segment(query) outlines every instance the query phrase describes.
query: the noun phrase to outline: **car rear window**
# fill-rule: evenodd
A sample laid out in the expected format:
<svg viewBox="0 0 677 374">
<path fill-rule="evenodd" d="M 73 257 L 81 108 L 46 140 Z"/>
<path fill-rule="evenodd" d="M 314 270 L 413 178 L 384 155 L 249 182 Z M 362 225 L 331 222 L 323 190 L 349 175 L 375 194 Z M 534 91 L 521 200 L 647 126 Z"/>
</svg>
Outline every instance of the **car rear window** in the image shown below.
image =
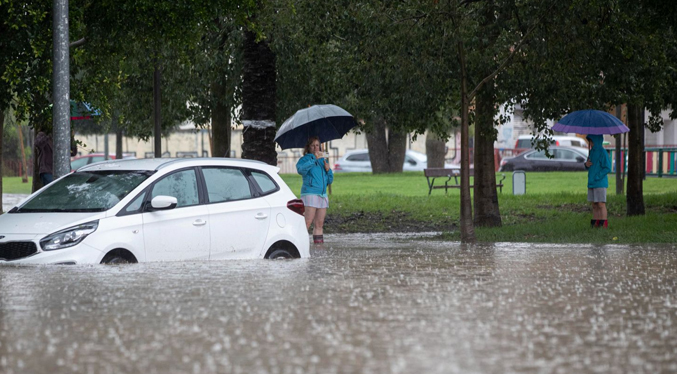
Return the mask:
<svg viewBox="0 0 677 374">
<path fill-rule="evenodd" d="M 270 176 L 264 173 L 255 171 L 251 171 L 251 175 L 255 180 L 264 195 L 272 192 L 278 189 L 278 187 L 275 183 Z"/>
<path fill-rule="evenodd" d="M 80 158 L 75 160 L 71 162 L 71 168 L 72 170 L 76 170 L 80 168 L 81 167 L 86 165 L 89 159 L 90 158 L 84 157 L 86 158 Z"/>
<path fill-rule="evenodd" d="M 251 198 L 252 195 L 248 180 L 240 169 L 232 168 L 202 168 L 208 193 L 208 199 L 210 203 L 214 203 Z"/>
<path fill-rule="evenodd" d="M 152 171 L 91 171 L 73 173 L 50 184 L 46 188 L 20 208 L 13 212 L 19 213 L 26 212 L 93 212 L 106 211 L 114 206 L 151 175 Z"/>
</svg>

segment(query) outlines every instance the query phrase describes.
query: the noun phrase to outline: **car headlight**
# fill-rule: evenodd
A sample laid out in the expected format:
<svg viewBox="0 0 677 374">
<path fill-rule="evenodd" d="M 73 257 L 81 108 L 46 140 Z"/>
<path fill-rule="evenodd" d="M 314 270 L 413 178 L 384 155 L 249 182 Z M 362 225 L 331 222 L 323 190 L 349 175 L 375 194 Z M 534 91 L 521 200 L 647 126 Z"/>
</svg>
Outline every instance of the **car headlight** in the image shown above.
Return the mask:
<svg viewBox="0 0 677 374">
<path fill-rule="evenodd" d="M 41 240 L 40 244 L 43 250 L 46 251 L 56 250 L 74 246 L 78 244 L 97 229 L 99 221 L 96 220 L 68 228 L 49 235 Z"/>
</svg>

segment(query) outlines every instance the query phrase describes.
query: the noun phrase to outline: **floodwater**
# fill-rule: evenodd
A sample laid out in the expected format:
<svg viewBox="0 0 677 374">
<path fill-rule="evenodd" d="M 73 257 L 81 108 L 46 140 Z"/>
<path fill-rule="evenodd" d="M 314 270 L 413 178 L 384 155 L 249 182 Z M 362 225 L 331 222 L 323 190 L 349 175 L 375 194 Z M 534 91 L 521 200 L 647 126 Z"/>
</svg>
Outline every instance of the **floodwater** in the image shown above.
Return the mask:
<svg viewBox="0 0 677 374">
<path fill-rule="evenodd" d="M 405 235 L 327 235 L 324 249 L 313 249 L 311 260 L 239 261 L 141 264 L 122 266 L 58 266 L 0 267 L 0 373 L 554 373 L 677 373 L 677 250 L 674 246 L 562 245 L 500 244 L 465 246 L 458 243 L 413 240 Z"/>
</svg>

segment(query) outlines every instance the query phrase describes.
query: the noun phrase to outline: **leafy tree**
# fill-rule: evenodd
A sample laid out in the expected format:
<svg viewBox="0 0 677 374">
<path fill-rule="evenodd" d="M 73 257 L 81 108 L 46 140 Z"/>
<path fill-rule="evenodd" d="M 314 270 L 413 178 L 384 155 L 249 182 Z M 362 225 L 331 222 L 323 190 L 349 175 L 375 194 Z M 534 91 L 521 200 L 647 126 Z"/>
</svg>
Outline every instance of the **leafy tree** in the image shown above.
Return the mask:
<svg viewBox="0 0 677 374">
<path fill-rule="evenodd" d="M 542 25 L 552 37 L 547 39 L 534 38 L 526 47 L 525 56 L 517 68 L 532 71 L 547 70 L 549 75 L 535 75 L 513 74 L 512 84 L 522 89 L 522 94 L 515 96 L 515 103 L 521 103 L 526 117 L 535 121 L 537 131 L 551 132 L 546 125 L 546 119 L 558 119 L 572 110 L 592 108 L 606 110 L 615 105 L 628 104 L 630 133 L 629 138 L 627 209 L 628 215 L 643 214 L 642 180 L 643 150 L 641 135 L 644 130 L 643 109 L 648 108 L 653 118 L 647 126 L 655 131 L 663 125 L 658 116 L 661 110 L 675 104 L 675 40 L 674 29 L 675 11 L 664 8 L 665 4 L 657 1 L 591 0 L 583 3 L 572 3 L 568 17 Z"/>
<path fill-rule="evenodd" d="M 310 104 L 331 102 L 343 107 L 365 123 L 362 129 L 367 132 L 372 168 L 375 173 L 401 171 L 406 147 L 406 134 L 411 131 L 422 133 L 433 123 L 446 95 L 439 94 L 444 86 L 443 68 L 425 61 L 440 53 L 439 46 L 429 42 L 429 34 L 395 18 L 399 9 L 397 3 L 377 1 L 355 2 L 348 1 L 328 2 L 296 1 L 291 9 L 280 8 L 277 14 L 272 47 L 277 53 L 280 112 L 287 116 Z"/>
</svg>

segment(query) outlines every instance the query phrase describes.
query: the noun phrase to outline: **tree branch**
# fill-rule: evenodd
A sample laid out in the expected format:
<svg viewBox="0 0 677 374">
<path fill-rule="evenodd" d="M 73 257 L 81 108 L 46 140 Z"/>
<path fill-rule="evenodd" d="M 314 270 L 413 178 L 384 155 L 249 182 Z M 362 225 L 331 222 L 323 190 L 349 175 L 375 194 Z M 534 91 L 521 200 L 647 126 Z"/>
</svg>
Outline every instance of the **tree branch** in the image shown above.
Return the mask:
<svg viewBox="0 0 677 374">
<path fill-rule="evenodd" d="M 76 41 L 70 43 L 69 46 L 71 48 L 76 48 L 85 44 L 86 40 L 84 37 Z"/>
<path fill-rule="evenodd" d="M 486 77 L 472 90 L 468 96 L 468 99 L 471 100 L 476 94 L 483 85 L 497 76 L 508 64 L 519 50 L 531 33 L 541 22 L 546 15 L 547 15 L 557 2 L 557 0 L 555 0 L 546 11 L 542 13 L 538 19 L 531 27 L 522 37 L 518 43 L 514 46 L 511 52 L 498 67 L 496 70 Z"/>
</svg>

